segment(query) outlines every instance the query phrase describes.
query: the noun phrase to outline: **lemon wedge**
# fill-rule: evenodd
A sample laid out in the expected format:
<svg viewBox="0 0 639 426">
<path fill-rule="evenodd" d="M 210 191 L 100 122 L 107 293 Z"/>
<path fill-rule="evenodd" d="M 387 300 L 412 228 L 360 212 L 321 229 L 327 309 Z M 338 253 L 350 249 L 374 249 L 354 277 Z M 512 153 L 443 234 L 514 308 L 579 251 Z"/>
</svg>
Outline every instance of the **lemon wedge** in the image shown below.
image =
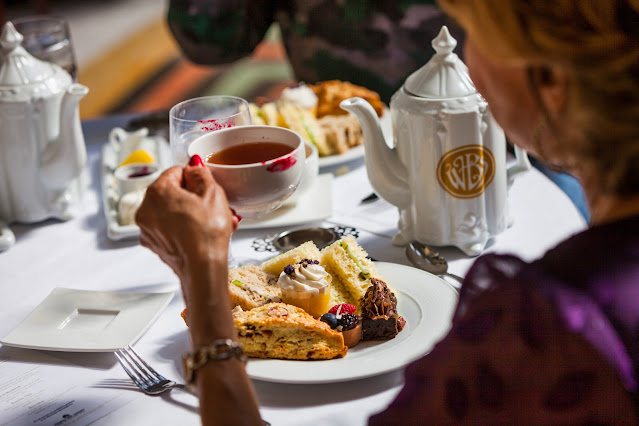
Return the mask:
<svg viewBox="0 0 639 426">
<path fill-rule="evenodd" d="M 153 157 L 145 150 L 137 150 L 130 154 L 120 165 L 121 166 L 128 164 L 135 163 L 154 163 L 155 161 Z"/>
</svg>

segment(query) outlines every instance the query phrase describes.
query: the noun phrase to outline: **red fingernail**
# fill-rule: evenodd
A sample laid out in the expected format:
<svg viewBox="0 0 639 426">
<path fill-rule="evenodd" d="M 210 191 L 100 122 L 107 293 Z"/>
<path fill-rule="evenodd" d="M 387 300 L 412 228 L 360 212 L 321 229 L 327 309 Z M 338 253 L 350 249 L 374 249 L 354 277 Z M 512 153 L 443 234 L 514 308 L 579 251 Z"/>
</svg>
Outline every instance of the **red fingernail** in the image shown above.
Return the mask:
<svg viewBox="0 0 639 426">
<path fill-rule="evenodd" d="M 195 154 L 190 159 L 188 165 L 191 166 L 195 166 L 204 167 L 204 163 L 202 159 L 199 155 Z"/>
<path fill-rule="evenodd" d="M 231 208 L 231 210 L 230 208 L 232 214 L 236 219 L 237 217 L 237 219 L 239 223 L 242 219 L 242 216 L 238 215 L 235 210 Z"/>
</svg>

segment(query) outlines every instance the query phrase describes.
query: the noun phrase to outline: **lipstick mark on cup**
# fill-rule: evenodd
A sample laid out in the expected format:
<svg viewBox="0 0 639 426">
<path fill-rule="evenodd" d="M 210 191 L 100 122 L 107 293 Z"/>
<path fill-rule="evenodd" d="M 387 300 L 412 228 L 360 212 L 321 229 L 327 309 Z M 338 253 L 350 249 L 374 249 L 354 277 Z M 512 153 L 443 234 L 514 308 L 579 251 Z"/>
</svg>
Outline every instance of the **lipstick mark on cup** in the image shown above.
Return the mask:
<svg viewBox="0 0 639 426">
<path fill-rule="evenodd" d="M 273 163 L 268 166 L 266 170 L 269 172 L 281 172 L 287 170 L 292 167 L 297 163 L 297 159 L 293 155 L 289 155 L 289 156 L 275 160 Z"/>
</svg>

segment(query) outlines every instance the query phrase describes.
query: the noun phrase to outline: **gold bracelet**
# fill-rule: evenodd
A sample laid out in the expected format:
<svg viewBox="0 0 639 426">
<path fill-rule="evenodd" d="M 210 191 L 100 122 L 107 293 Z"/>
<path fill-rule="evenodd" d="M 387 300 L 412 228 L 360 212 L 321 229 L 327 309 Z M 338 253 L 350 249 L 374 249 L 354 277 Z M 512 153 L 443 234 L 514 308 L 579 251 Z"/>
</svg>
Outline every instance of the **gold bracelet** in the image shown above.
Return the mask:
<svg viewBox="0 0 639 426">
<path fill-rule="evenodd" d="M 220 339 L 214 341 L 210 344 L 199 348 L 193 353 L 188 353 L 183 356 L 183 365 L 185 374 L 185 378 L 189 387 L 193 384 L 196 371 L 210 361 L 214 361 L 225 360 L 235 358 L 243 362 L 247 362 L 247 358 L 244 354 L 244 351 L 239 343 L 230 339 Z"/>
</svg>

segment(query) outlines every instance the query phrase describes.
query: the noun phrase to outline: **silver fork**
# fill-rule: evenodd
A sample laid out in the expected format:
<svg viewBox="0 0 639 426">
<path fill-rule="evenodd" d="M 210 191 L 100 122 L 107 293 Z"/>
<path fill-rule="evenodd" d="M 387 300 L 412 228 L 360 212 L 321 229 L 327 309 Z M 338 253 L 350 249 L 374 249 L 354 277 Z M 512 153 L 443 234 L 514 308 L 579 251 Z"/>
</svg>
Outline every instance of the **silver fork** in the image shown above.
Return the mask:
<svg viewBox="0 0 639 426">
<path fill-rule="evenodd" d="M 157 372 L 144 361 L 130 345 L 114 353 L 119 362 L 125 371 L 136 385 L 145 393 L 151 395 L 157 395 L 174 388 L 177 388 L 185 391 L 191 393 L 189 389 L 186 385 L 180 384 L 166 378 Z"/>
</svg>

